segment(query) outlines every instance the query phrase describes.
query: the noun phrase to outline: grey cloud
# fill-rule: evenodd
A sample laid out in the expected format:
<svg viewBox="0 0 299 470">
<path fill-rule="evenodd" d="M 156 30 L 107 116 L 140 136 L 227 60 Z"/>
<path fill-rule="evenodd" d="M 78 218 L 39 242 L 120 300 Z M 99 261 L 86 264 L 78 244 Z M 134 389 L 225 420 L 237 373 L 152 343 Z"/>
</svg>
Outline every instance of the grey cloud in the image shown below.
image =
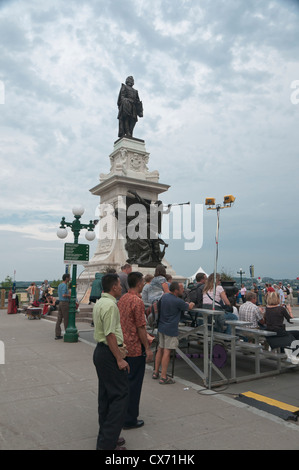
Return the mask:
<svg viewBox="0 0 299 470">
<path fill-rule="evenodd" d="M 8 18 L 2 18 L 0 21 L 0 42 L 3 48 L 4 47 L 15 53 L 17 51 L 26 51 L 29 45 L 29 41 L 26 37 L 25 31 L 14 21 Z"/>
<path fill-rule="evenodd" d="M 89 195 L 88 189 L 98 183 L 98 173 L 109 171 L 109 154 L 117 137 L 117 97 L 121 82 L 130 74 L 134 74 L 136 86 L 144 103 L 145 113 L 136 130 L 136 137 L 146 138 L 147 150 L 150 154 L 149 168 L 159 170 L 161 182 L 171 184 L 171 190 L 162 196 L 170 202 L 188 199 L 202 203 L 205 196 L 222 196 L 227 190 L 238 197 L 233 210 L 221 217 L 221 265 L 248 262 L 243 247 L 249 247 L 260 255 L 267 250 L 267 237 L 271 237 L 273 249 L 279 244 L 284 247 L 279 263 L 291 260 L 289 251 L 295 252 L 295 237 L 289 235 L 298 231 L 294 207 L 277 201 L 277 188 L 282 188 L 289 201 L 296 201 L 296 185 L 298 140 L 296 130 L 299 106 L 274 101 L 281 92 L 281 70 L 298 64 L 298 42 L 295 35 L 299 15 L 294 7 L 284 6 L 289 2 L 231 1 L 209 1 L 201 2 L 174 0 L 145 2 L 116 0 L 108 1 L 41 2 L 29 0 L 25 2 L 12 3 L 0 12 L 10 19 L 15 36 L 4 31 L 12 48 L 1 42 L 0 69 L 7 91 L 7 101 L 0 118 L 6 136 L 5 153 L 18 169 L 14 175 L 15 190 L 13 196 L 8 181 L 3 184 L 5 198 L 23 199 L 27 188 L 32 188 L 25 204 L 34 205 L 38 200 L 47 210 L 52 222 L 57 216 L 49 201 L 57 201 L 71 212 L 71 201 L 77 199 L 93 209 L 99 200 Z M 36 72 L 31 52 L 44 51 L 47 61 L 57 68 L 61 59 L 59 47 L 51 43 L 51 31 L 76 40 L 83 55 L 73 81 L 60 80 L 64 85 L 55 88 Z M 198 253 L 183 251 L 182 244 L 171 243 L 168 250 L 170 261 L 181 275 L 195 272 L 194 259 L 212 271 L 215 218 L 205 213 L 205 232 L 204 249 Z M 265 71 L 247 67 L 251 50 L 276 55 L 282 62 Z M 74 101 L 70 92 L 76 84 L 88 86 L 88 93 Z M 16 11 L 20 15 L 29 14 L 28 32 L 12 18 Z M 155 19 L 168 24 L 167 36 L 155 28 Z M 278 213 L 283 216 L 283 229 L 269 223 Z M 200 71 L 202 66 L 205 72 L 200 78 L 201 88 L 194 85 L 194 74 Z M 182 22 L 189 25 L 189 31 L 183 34 L 176 28 Z M 45 171 L 52 182 L 47 188 L 40 177 Z M 236 50 L 241 65 L 240 72 L 233 69 Z M 123 39 L 132 33 L 136 35 L 136 43 L 128 44 Z M 65 68 L 54 76 L 65 79 Z M 260 235 L 250 236 L 253 224 Z M 161 104 L 151 110 L 150 99 Z M 270 265 L 269 259 L 262 262 L 265 272 Z M 260 200 L 268 200 L 268 206 L 259 207 Z M 186 103 L 192 103 L 191 113 L 186 107 Z M 210 38 L 204 35 L 208 30 L 212 33 Z M 168 109 L 175 120 L 169 119 Z M 273 91 L 266 86 L 273 83 Z M 181 122 L 179 133 L 176 126 Z M 36 54 L 37 60 L 44 58 Z"/>
<path fill-rule="evenodd" d="M 64 90 L 59 90 L 45 80 L 40 78 L 39 77 L 34 70 L 33 64 L 27 55 L 21 58 L 11 57 L 4 52 L 3 51 L 0 60 L 0 68 L 2 71 L 2 77 L 8 91 L 16 90 L 23 99 L 26 96 L 36 97 L 41 101 L 62 103 L 65 105 L 69 105 L 76 106 L 76 102 L 71 95 Z"/>
<path fill-rule="evenodd" d="M 48 9 L 46 3 L 45 3 L 40 4 L 40 5 L 42 9 L 31 9 L 31 13 L 30 15 L 33 23 L 39 25 L 39 27 L 43 24 L 47 23 L 56 22 L 61 18 L 62 14 L 61 10 L 60 10 L 57 5 L 56 7 L 50 6 Z"/>
</svg>

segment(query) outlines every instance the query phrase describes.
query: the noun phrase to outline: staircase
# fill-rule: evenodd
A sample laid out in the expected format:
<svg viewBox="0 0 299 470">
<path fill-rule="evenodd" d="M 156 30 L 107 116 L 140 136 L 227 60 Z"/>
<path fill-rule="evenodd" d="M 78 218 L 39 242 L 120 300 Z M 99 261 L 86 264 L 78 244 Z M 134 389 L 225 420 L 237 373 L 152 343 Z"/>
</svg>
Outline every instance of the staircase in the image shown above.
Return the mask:
<svg viewBox="0 0 299 470">
<path fill-rule="evenodd" d="M 92 323 L 92 316 L 93 306 L 94 304 L 89 305 L 87 304 L 80 304 L 79 309 L 80 310 L 76 315 L 76 322 Z M 51 315 L 43 316 L 41 317 L 51 321 L 56 322 L 57 320 L 58 311 L 56 310 L 51 313 Z"/>
</svg>

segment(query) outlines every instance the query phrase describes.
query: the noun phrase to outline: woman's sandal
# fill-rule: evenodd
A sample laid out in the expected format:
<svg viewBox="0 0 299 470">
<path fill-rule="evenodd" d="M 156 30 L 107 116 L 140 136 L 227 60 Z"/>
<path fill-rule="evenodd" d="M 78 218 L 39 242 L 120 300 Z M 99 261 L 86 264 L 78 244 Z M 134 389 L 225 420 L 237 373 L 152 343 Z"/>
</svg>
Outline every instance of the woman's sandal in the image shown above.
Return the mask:
<svg viewBox="0 0 299 470">
<path fill-rule="evenodd" d="M 167 376 L 167 378 L 163 378 L 161 377 L 159 381 L 159 384 L 174 384 L 175 382 L 172 378 Z"/>
<path fill-rule="evenodd" d="M 152 379 L 156 379 L 155 380 L 159 378 L 159 373 L 157 373 L 154 371 L 152 375 Z"/>
</svg>

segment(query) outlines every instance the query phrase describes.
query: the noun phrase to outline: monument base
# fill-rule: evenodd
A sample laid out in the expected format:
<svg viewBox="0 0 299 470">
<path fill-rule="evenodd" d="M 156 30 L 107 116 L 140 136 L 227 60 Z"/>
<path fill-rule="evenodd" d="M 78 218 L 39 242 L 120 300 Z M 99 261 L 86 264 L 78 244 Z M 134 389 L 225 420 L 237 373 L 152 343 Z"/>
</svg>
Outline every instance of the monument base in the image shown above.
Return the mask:
<svg viewBox="0 0 299 470">
<path fill-rule="evenodd" d="M 99 211 L 100 221 L 96 229 L 99 240 L 95 253 L 79 277 L 77 284 L 78 299 L 82 298 L 87 290 L 91 285 L 97 272 L 105 272 L 108 268 L 112 268 L 119 272 L 122 265 L 132 258 L 126 249 L 127 238 L 119 236 L 117 223 L 113 226 L 105 224 L 105 216 L 108 209 L 119 210 L 120 204 L 123 208 L 127 208 L 126 201 L 133 196 L 127 191 L 135 191 L 143 199 L 149 203 L 157 201 L 159 195 L 169 189 L 169 185 L 159 183 L 159 175 L 158 171 L 149 172 L 147 165 L 150 156 L 146 151 L 144 141 L 139 139 L 123 137 L 114 142 L 114 150 L 109 156 L 111 165 L 109 174 L 100 173 L 100 183 L 89 191 L 94 195 L 100 197 Z M 132 264 L 134 269 L 146 274 L 154 274 L 156 265 L 160 263 L 165 264 L 167 273 L 172 275 L 175 280 L 183 280 L 183 276 L 178 276 L 164 257 L 160 262 L 154 262 L 150 259 L 145 263 Z M 134 242 L 129 245 L 134 245 Z"/>
<path fill-rule="evenodd" d="M 86 265 L 84 270 L 79 276 L 77 280 L 77 291 L 78 301 L 81 302 L 83 298 L 85 303 L 88 303 L 89 295 L 86 296 L 95 278 L 95 274 L 99 272 L 101 273 L 105 272 L 107 268 L 111 268 L 115 269 L 118 274 L 121 270 L 121 266 L 126 263 L 121 264 L 117 262 L 108 264 L 104 263 L 99 263 L 91 262 Z M 174 281 L 186 283 L 185 282 L 187 278 L 183 276 L 177 274 L 176 272 L 167 260 L 163 259 L 162 262 L 166 269 L 167 274 L 171 275 Z M 148 274 L 154 275 L 155 271 L 155 267 L 142 267 L 132 263 L 132 270 L 141 272 L 144 276 Z"/>
</svg>

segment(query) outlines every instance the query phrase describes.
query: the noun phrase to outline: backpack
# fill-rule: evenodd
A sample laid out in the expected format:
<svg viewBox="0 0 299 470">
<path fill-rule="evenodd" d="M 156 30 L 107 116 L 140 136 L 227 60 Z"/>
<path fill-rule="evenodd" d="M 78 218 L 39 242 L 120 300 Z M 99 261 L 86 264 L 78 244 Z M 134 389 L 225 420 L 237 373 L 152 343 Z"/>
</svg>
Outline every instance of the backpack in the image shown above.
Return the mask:
<svg viewBox="0 0 299 470">
<path fill-rule="evenodd" d="M 202 308 L 203 296 L 203 289 L 204 285 L 202 284 L 197 284 L 197 285 L 190 289 L 189 293 L 188 291 L 187 302 L 192 302 L 194 303 L 196 308 Z"/>
<path fill-rule="evenodd" d="M 147 310 L 146 312 L 147 322 L 148 324 L 153 330 L 158 327 L 160 310 L 160 304 L 161 306 L 160 298 L 159 300 L 155 300 L 152 304 Z"/>
<path fill-rule="evenodd" d="M 105 275 L 101 273 L 96 273 L 95 275 L 95 279 L 92 284 L 89 300 L 93 300 L 95 299 L 97 300 L 102 297 L 101 296 L 103 288 L 102 287 L 102 277 Z"/>
</svg>

